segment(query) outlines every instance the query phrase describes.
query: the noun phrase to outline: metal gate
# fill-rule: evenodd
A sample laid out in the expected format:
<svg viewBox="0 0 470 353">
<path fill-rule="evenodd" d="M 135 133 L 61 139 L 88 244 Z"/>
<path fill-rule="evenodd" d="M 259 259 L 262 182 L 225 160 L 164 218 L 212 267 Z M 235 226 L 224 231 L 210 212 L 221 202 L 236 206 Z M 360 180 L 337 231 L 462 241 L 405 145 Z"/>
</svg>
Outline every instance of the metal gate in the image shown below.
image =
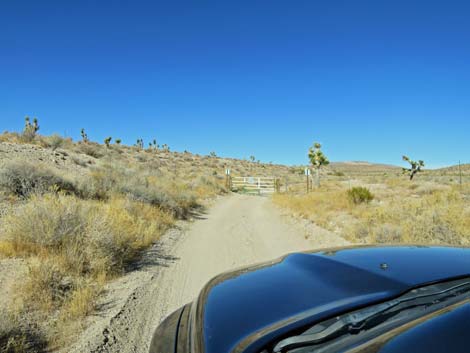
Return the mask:
<svg viewBox="0 0 470 353">
<path fill-rule="evenodd" d="M 231 177 L 231 187 L 232 191 L 239 191 L 252 194 L 270 194 L 275 192 L 277 188 L 277 182 L 275 177 Z"/>
</svg>

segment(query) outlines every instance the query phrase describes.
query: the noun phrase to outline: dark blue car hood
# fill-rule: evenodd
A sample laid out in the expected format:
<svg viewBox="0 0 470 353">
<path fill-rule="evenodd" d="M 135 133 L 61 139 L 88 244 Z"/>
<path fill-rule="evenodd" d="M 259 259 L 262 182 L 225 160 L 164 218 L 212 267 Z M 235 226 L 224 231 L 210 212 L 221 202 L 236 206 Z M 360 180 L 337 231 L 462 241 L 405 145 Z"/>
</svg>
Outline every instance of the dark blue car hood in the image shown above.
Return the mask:
<svg viewBox="0 0 470 353">
<path fill-rule="evenodd" d="M 470 248 L 458 248 L 408 246 L 406 247 L 366 247 L 328 250 L 319 252 L 290 254 L 276 261 L 220 275 L 208 283 L 195 303 L 193 319 L 193 347 L 196 352 L 214 353 L 237 352 L 259 352 L 262 346 L 290 331 L 298 329 L 332 316 L 398 296 L 415 287 L 447 279 L 470 276 Z"/>
</svg>

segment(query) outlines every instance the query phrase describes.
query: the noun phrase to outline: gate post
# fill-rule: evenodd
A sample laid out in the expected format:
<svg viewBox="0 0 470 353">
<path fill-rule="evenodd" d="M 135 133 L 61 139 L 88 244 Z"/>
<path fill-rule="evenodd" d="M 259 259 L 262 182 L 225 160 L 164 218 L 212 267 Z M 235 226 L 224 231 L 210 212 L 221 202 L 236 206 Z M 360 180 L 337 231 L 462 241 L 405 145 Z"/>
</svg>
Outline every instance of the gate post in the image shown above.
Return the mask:
<svg viewBox="0 0 470 353">
<path fill-rule="evenodd" d="M 232 188 L 232 186 L 231 179 L 230 170 L 228 167 L 225 172 L 226 178 L 226 183 L 225 181 L 226 187 L 230 192 Z"/>
</svg>

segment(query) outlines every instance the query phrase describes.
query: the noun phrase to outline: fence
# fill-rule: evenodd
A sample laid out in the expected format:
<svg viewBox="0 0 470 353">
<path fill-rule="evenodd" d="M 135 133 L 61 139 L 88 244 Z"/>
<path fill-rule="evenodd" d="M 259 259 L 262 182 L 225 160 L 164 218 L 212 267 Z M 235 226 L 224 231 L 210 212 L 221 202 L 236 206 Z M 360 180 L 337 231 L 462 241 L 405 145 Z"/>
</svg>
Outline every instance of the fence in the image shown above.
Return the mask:
<svg viewBox="0 0 470 353">
<path fill-rule="evenodd" d="M 278 188 L 278 182 L 276 178 L 272 177 L 230 177 L 230 188 L 234 191 L 242 191 L 246 193 L 257 194 L 270 194 L 276 192 Z"/>
</svg>

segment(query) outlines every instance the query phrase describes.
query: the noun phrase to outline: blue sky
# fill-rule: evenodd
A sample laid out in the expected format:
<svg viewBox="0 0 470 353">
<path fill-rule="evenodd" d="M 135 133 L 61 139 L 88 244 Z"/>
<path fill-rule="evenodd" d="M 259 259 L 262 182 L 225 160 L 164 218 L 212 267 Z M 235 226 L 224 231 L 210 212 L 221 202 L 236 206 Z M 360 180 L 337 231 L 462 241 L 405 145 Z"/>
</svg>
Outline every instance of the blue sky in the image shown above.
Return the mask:
<svg viewBox="0 0 470 353">
<path fill-rule="evenodd" d="M 401 154 L 426 161 L 431 168 L 470 160 L 470 1 L 366 1 L 258 0 L 218 1 L 28 1 L 14 0 L 0 3 L 0 130 L 21 130 L 25 115 L 38 116 L 43 134 L 56 132 L 77 138 L 83 126 L 90 138 L 99 141 L 110 135 L 132 145 L 141 136 L 146 142 L 154 138 L 176 150 L 207 154 L 212 150 L 223 156 L 246 157 L 253 155 L 262 160 L 291 164 L 307 163 L 306 152 L 313 141 L 320 141 L 331 160 L 364 160 L 401 165 Z"/>
</svg>

